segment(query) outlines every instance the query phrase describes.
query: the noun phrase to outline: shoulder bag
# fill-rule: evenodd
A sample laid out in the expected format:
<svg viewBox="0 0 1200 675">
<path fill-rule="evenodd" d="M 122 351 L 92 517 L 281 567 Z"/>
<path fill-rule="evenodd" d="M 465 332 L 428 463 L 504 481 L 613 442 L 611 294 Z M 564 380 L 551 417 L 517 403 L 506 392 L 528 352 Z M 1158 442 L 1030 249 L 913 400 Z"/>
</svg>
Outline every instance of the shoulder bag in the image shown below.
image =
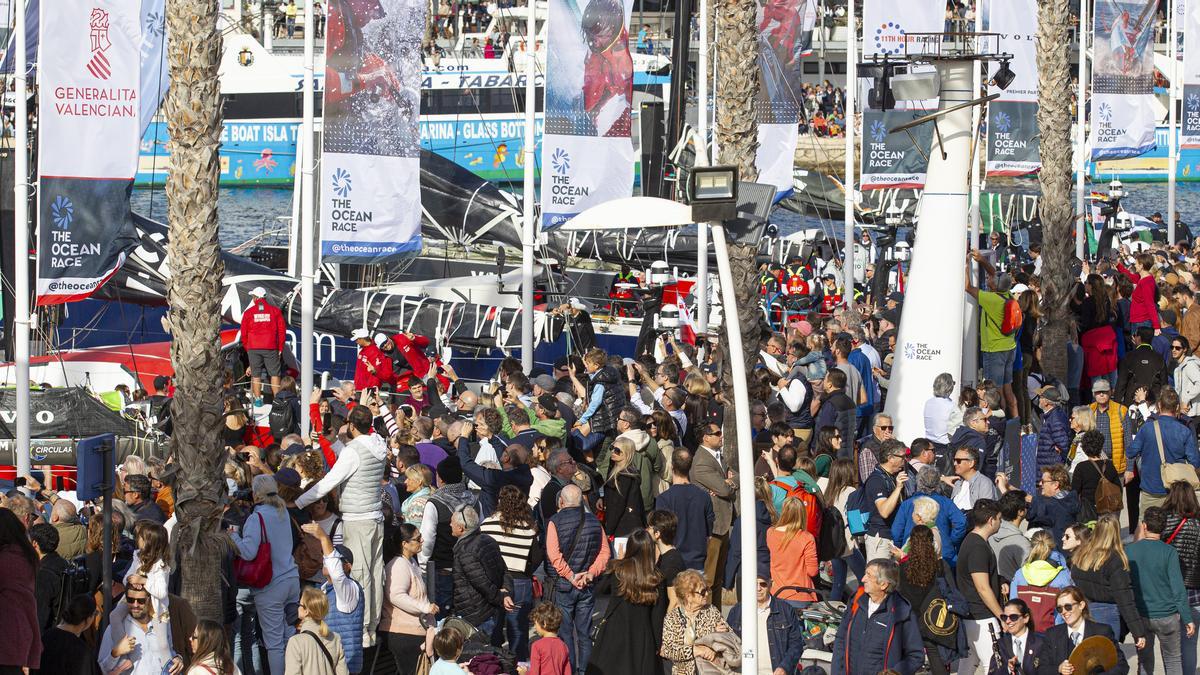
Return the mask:
<svg viewBox="0 0 1200 675">
<path fill-rule="evenodd" d="M 256 514 L 260 524 L 260 542 L 255 557 L 251 560 L 244 560 L 239 556 L 234 559 L 234 573 L 237 584 L 243 586 L 256 589 L 264 588 L 270 583 L 273 576 L 271 549 L 261 512 Z"/>
<path fill-rule="evenodd" d="M 1097 513 L 1103 514 L 1108 513 L 1119 513 L 1123 507 L 1122 487 L 1106 478 L 1104 471 L 1105 464 L 1093 462 L 1099 475 L 1098 483 L 1094 496 L 1094 500 Z"/>
<path fill-rule="evenodd" d="M 334 659 L 318 635 L 311 631 L 305 630 L 303 634 L 311 636 L 316 643 L 327 660 L 331 673 L 337 673 Z"/>
<path fill-rule="evenodd" d="M 1153 422 L 1158 452 L 1160 457 L 1160 473 L 1163 485 L 1169 490 L 1170 485 L 1176 482 L 1187 482 L 1195 490 L 1200 489 L 1200 478 L 1197 474 L 1196 469 L 1189 462 L 1167 463 L 1163 445 L 1161 428 L 1159 422 L 1156 418 Z"/>
</svg>

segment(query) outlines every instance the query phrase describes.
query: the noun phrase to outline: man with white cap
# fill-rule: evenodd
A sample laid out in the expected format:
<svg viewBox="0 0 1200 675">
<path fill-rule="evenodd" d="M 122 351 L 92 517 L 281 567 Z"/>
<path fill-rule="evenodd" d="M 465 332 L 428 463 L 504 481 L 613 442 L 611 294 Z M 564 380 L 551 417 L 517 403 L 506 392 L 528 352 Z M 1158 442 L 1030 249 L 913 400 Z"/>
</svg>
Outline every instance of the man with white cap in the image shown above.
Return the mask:
<svg viewBox="0 0 1200 675">
<path fill-rule="evenodd" d="M 260 286 L 250 290 L 251 303 L 241 317 L 241 343 L 248 355 L 248 367 L 251 378 L 251 390 L 257 406 L 262 404 L 262 375 L 264 371 L 269 375 L 273 394 L 278 389 L 282 373 L 282 354 L 285 344 L 286 323 L 279 309 L 265 300 L 266 290 Z"/>
<path fill-rule="evenodd" d="M 350 337 L 359 347 L 355 373 L 354 383 L 356 391 L 362 391 L 368 388 L 377 387 L 386 382 L 390 382 L 392 377 L 391 360 L 386 357 L 371 338 L 370 332 L 366 327 L 353 330 Z"/>
</svg>

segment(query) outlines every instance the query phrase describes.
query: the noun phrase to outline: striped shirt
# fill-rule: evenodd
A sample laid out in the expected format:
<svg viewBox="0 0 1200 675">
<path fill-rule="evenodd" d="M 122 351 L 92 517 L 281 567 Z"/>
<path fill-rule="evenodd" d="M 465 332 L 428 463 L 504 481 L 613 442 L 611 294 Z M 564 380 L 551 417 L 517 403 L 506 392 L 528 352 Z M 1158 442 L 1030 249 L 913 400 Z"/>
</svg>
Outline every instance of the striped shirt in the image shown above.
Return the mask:
<svg viewBox="0 0 1200 675">
<path fill-rule="evenodd" d="M 518 527 L 506 532 L 499 520 L 499 514 L 494 514 L 480 523 L 480 531 L 495 540 L 499 547 L 509 573 L 517 574 L 523 576 L 529 576 L 535 564 L 533 560 L 535 548 L 540 547 L 536 530 L 532 527 Z"/>
</svg>

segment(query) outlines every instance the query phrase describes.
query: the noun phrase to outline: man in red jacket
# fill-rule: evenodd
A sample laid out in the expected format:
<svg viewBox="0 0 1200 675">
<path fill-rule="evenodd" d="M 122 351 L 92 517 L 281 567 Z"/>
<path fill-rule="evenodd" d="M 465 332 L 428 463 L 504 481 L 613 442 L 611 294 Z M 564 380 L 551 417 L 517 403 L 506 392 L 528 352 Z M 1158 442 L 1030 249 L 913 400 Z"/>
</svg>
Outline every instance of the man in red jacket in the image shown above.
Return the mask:
<svg viewBox="0 0 1200 675">
<path fill-rule="evenodd" d="M 392 381 L 392 371 L 391 360 L 386 357 L 371 339 L 369 330 L 361 328 L 353 331 L 351 337 L 359 346 L 354 382 L 357 391 L 380 386 L 384 383 Z"/>
<path fill-rule="evenodd" d="M 273 393 L 278 389 L 282 372 L 282 355 L 285 345 L 286 324 L 280 310 L 265 300 L 266 290 L 261 287 L 256 287 L 248 293 L 252 299 L 251 305 L 244 312 L 241 319 L 241 342 L 248 356 L 252 392 L 256 405 L 261 404 L 262 394 L 262 374 L 264 370 L 269 376 Z"/>
</svg>

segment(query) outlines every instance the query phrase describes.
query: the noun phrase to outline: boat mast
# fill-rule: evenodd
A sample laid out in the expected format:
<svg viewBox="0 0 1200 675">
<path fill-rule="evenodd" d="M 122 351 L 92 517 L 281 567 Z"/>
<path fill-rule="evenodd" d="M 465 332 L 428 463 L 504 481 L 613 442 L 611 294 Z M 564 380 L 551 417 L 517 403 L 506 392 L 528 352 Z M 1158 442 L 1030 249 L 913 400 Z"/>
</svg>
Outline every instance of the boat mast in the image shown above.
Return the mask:
<svg viewBox="0 0 1200 675">
<path fill-rule="evenodd" d="M 855 184 L 854 174 L 855 154 L 855 90 L 857 86 L 857 36 L 855 0 L 848 0 L 847 5 L 846 59 L 846 77 L 844 102 L 845 122 L 845 171 L 843 271 L 843 299 L 848 310 L 852 310 L 854 303 L 854 283 L 853 268 L 854 264 Z"/>
<path fill-rule="evenodd" d="M 1175 222 L 1176 216 L 1176 173 L 1177 169 L 1176 102 L 1176 91 L 1178 67 L 1177 60 L 1177 39 L 1176 10 L 1179 0 L 1168 0 L 1168 34 L 1170 63 L 1168 77 L 1169 110 L 1168 115 L 1168 151 L 1169 155 L 1168 170 L 1167 234 L 1169 246 L 1174 247 L 1176 240 Z"/>
<path fill-rule="evenodd" d="M 1081 0 L 1079 29 L 1077 33 L 1078 55 L 1078 74 L 1076 128 L 1076 158 L 1078 163 L 1076 167 L 1076 219 L 1078 224 L 1076 228 L 1076 257 L 1085 261 L 1085 228 L 1087 224 L 1087 209 L 1084 198 L 1084 186 L 1087 168 L 1089 163 L 1086 146 L 1085 120 L 1088 43 L 1087 38 L 1090 27 L 1088 7 L 1089 0 Z"/>
<path fill-rule="evenodd" d="M 534 365 L 534 245 L 538 229 L 534 219 L 535 186 L 534 181 L 535 158 L 534 147 L 535 103 L 536 95 L 534 79 L 536 72 L 536 0 L 527 0 L 527 25 L 525 41 L 525 77 L 524 164 L 521 287 L 522 370 L 526 373 L 531 373 Z"/>
<path fill-rule="evenodd" d="M 301 127 L 300 155 L 303 162 L 301 184 L 301 276 L 302 282 L 301 297 L 301 330 L 298 338 L 300 342 L 301 390 L 306 396 L 312 390 L 314 362 L 314 247 L 314 198 L 315 194 L 313 182 L 314 162 L 313 138 L 314 134 L 314 0 L 305 0 L 303 84 L 303 119 Z M 308 437 L 311 422 L 309 406 L 301 405 L 300 429 L 302 436 Z"/>
<path fill-rule="evenodd" d="M 708 141 L 709 134 L 708 105 L 709 42 L 708 37 L 708 0 L 699 0 L 699 35 L 697 81 L 697 136 L 695 162 L 697 166 L 707 166 L 711 164 Z M 695 291 L 693 295 L 697 301 L 696 324 L 698 333 L 706 333 L 708 329 L 709 315 L 708 265 L 709 227 L 707 222 L 698 222 L 697 227 L 697 266 Z"/>
<path fill-rule="evenodd" d="M 26 32 L 25 1 L 20 1 L 16 9 L 14 25 L 15 37 L 14 51 L 15 99 L 14 198 L 14 284 L 15 288 L 14 311 L 14 360 L 16 368 L 16 433 L 14 453 L 17 476 L 26 475 L 30 472 L 30 324 L 29 252 L 28 175 L 28 138 Z"/>
</svg>

